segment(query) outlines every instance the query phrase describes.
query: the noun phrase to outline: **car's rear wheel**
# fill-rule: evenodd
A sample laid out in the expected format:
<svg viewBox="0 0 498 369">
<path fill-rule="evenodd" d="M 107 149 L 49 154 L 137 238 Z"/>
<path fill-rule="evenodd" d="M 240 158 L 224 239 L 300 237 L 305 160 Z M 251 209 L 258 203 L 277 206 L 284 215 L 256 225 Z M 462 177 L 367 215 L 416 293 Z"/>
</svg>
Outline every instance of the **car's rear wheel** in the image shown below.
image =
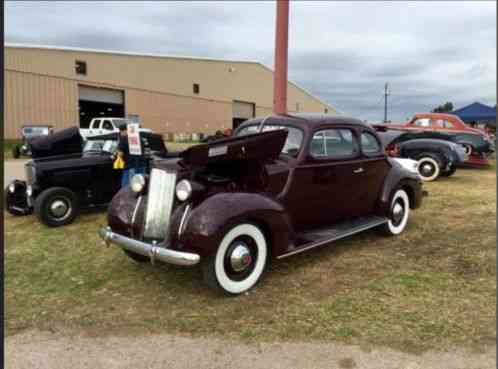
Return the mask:
<svg viewBox="0 0 498 369">
<path fill-rule="evenodd" d="M 388 218 L 388 222 L 383 225 L 381 229 L 385 234 L 390 235 L 397 235 L 403 232 L 406 227 L 408 221 L 410 209 L 410 202 L 409 197 L 406 191 L 402 189 L 397 189 L 394 193 L 392 197 L 390 205 L 390 209 Z"/>
<path fill-rule="evenodd" d="M 56 187 L 45 190 L 36 198 L 35 205 L 35 213 L 40 221 L 44 224 L 51 227 L 56 227 L 70 224 L 75 218 L 79 212 L 79 207 L 76 195 L 68 189 L 59 187 Z"/>
<path fill-rule="evenodd" d="M 473 148 L 471 144 L 467 144 L 467 143 L 461 145 L 464 147 L 466 155 L 469 156 L 472 154 Z"/>
<path fill-rule="evenodd" d="M 441 162 L 438 158 L 432 155 L 421 155 L 418 160 L 417 169 L 422 180 L 425 181 L 432 181 L 436 180 L 439 176 L 441 172 L 441 166 L 442 168 Z"/>
<path fill-rule="evenodd" d="M 454 164 L 452 164 L 449 170 L 441 172 L 441 176 L 448 177 L 452 176 L 456 171 L 457 168 L 456 167 Z"/>
<path fill-rule="evenodd" d="M 13 158 L 17 159 L 18 158 L 20 157 L 20 150 L 19 146 L 16 145 L 12 147 L 12 154 Z"/>
<path fill-rule="evenodd" d="M 235 295 L 243 293 L 250 289 L 259 281 L 265 270 L 269 259 L 267 242 L 263 233 L 260 228 L 252 224 L 244 223 L 234 227 L 226 233 L 219 245 L 215 255 L 207 259 L 203 264 L 203 273 L 206 284 L 211 288 L 225 292 L 225 293 Z"/>
</svg>

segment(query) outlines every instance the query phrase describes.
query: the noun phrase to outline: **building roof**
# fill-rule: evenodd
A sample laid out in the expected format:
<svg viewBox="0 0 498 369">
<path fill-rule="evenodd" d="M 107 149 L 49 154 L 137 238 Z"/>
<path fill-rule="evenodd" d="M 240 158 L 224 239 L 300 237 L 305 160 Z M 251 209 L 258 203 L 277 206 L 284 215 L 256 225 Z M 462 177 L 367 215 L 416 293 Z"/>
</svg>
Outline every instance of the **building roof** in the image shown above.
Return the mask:
<svg viewBox="0 0 498 369">
<path fill-rule="evenodd" d="M 212 62 L 230 63 L 249 64 L 254 64 L 268 71 L 273 74 L 273 70 L 260 62 L 248 60 L 240 60 L 192 56 L 173 55 L 169 54 L 145 53 L 130 52 L 126 51 L 110 50 L 85 48 L 65 46 L 43 45 L 12 43 L 7 42 L 3 46 L 14 48 L 34 49 L 53 50 L 72 52 L 80 52 L 129 56 L 173 59 L 194 60 Z M 307 95 L 333 110 L 337 112 L 337 109 L 315 96 L 307 90 L 291 81 L 287 82 L 299 89 Z"/>
<path fill-rule="evenodd" d="M 458 116 L 461 119 L 466 122 L 473 121 L 496 121 L 496 108 L 491 107 L 487 105 L 477 102 L 475 102 L 462 108 L 456 110 L 451 113 Z"/>
</svg>

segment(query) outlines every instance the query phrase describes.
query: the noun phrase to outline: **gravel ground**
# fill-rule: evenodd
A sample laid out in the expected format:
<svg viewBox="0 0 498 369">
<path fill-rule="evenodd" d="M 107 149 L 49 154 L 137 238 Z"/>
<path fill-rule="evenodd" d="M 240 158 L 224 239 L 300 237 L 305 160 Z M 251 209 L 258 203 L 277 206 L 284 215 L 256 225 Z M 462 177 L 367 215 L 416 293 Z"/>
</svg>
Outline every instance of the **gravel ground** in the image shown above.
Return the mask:
<svg viewBox="0 0 498 369">
<path fill-rule="evenodd" d="M 28 160 L 17 159 L 19 160 L 8 160 L 4 161 L 4 189 L 8 184 L 8 183 L 14 179 L 21 179 L 21 180 L 25 178 L 24 169 L 24 165 Z"/>
<path fill-rule="evenodd" d="M 446 352 L 429 352 L 419 355 L 397 352 L 389 349 L 377 348 L 370 350 L 364 350 L 359 347 L 335 344 L 283 343 L 245 344 L 214 339 L 180 337 L 167 335 L 131 336 L 104 336 L 92 337 L 58 332 L 54 333 L 34 331 L 7 337 L 5 343 L 6 368 L 27 369 L 43 368 L 58 369 L 103 368 L 108 369 L 121 368 L 173 369 L 200 368 L 236 368 L 241 369 L 278 368 L 333 368 L 346 369 L 350 368 L 389 369 L 482 369 L 496 368 L 496 355 L 495 348 L 491 347 L 479 353 L 461 350 Z"/>
</svg>

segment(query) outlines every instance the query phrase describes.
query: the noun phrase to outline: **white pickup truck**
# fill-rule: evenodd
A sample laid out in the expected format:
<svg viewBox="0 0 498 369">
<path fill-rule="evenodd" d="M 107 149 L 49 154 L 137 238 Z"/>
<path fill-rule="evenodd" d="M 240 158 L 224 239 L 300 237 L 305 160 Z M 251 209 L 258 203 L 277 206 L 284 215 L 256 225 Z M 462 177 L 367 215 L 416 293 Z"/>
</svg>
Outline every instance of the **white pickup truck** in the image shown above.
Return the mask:
<svg viewBox="0 0 498 369">
<path fill-rule="evenodd" d="M 124 118 L 104 117 L 99 118 L 93 118 L 91 121 L 88 129 L 80 129 L 80 133 L 83 138 L 99 135 L 115 132 L 119 131 L 119 126 L 124 123 L 128 123 L 128 121 Z M 150 129 L 140 128 L 139 131 L 142 132 L 152 132 Z"/>
</svg>

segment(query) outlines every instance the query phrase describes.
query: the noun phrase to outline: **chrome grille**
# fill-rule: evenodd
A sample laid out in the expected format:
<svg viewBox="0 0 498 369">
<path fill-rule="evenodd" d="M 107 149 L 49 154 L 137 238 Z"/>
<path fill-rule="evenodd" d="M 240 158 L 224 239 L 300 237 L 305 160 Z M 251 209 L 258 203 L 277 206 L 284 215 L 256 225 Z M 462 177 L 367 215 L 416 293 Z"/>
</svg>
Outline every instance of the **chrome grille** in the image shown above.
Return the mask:
<svg viewBox="0 0 498 369">
<path fill-rule="evenodd" d="M 35 168 L 32 162 L 29 162 L 25 164 L 25 173 L 26 181 L 27 185 L 32 185 L 35 183 L 36 175 Z"/>
<path fill-rule="evenodd" d="M 148 193 L 144 233 L 144 238 L 157 239 L 166 239 L 169 229 L 169 224 L 173 206 L 175 191 L 176 179 L 177 175 L 173 172 L 168 172 L 153 167 L 151 172 Z"/>
</svg>

